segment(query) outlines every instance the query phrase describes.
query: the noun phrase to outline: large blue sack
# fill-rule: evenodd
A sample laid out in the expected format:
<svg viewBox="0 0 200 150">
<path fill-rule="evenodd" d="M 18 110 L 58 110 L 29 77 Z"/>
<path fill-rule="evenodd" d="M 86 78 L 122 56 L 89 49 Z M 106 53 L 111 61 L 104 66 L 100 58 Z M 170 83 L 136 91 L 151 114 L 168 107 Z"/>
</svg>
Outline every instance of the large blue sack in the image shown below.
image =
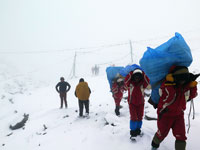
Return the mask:
<svg viewBox="0 0 200 150">
<path fill-rule="evenodd" d="M 112 66 L 114 67 L 108 67 L 106 68 L 107 78 L 109 82 L 110 88 L 111 90 L 112 86 L 112 81 L 116 78 L 117 74 L 119 74 L 121 69 L 125 68 L 123 67 L 118 67 Z"/>
<path fill-rule="evenodd" d="M 120 75 L 123 75 L 121 76 L 126 77 L 129 73 L 130 72 L 136 69 L 144 70 L 139 66 L 140 65 L 134 64 L 132 65 L 128 65 L 124 68 L 120 70 Z"/>
<path fill-rule="evenodd" d="M 189 67 L 193 60 L 192 57 L 191 51 L 181 34 L 175 32 L 175 36 L 170 39 L 165 43 L 161 45 L 154 49 L 148 47 L 146 51 L 140 61 L 140 64 L 146 74 L 149 78 L 150 79 L 150 83 L 152 86 L 156 85 L 152 90 L 151 97 L 154 103 L 158 103 L 160 96 L 159 98 L 158 90 L 161 84 L 159 81 L 163 80 L 168 73 L 169 70 L 172 65 L 177 65 Z"/>
</svg>

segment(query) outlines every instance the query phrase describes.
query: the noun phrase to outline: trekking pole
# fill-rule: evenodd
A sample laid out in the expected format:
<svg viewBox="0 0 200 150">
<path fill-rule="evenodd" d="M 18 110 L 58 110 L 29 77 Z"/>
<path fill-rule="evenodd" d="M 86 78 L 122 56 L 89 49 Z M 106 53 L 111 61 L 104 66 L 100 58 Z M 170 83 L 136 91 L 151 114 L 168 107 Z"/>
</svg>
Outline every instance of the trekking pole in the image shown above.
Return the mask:
<svg viewBox="0 0 200 150">
<path fill-rule="evenodd" d="M 188 128 L 187 133 L 189 133 L 190 127 L 191 126 L 190 123 L 190 118 L 192 107 L 193 109 L 193 118 L 192 118 L 194 121 L 195 117 L 195 111 L 193 99 L 191 99 L 190 108 L 188 116 Z"/>
</svg>

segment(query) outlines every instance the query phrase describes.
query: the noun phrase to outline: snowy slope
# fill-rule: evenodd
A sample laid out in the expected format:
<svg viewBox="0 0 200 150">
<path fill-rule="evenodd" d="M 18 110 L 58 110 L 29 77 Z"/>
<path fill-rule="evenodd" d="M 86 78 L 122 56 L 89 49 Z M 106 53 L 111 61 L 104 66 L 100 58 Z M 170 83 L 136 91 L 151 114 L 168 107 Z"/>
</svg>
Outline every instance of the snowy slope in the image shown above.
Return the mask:
<svg viewBox="0 0 200 150">
<path fill-rule="evenodd" d="M 129 52 L 129 48 L 122 50 L 120 46 L 115 48 L 108 48 L 104 50 L 93 53 L 87 53 L 83 55 L 77 55 L 77 67 L 76 73 L 79 78 L 69 79 L 69 74 L 72 68 L 74 53 L 46 53 L 23 54 L 1 55 L 0 64 L 0 149 L 5 150 L 11 150 L 15 149 L 26 150 L 34 150 L 38 149 L 45 150 L 78 150 L 82 149 L 87 150 L 91 150 L 95 149 L 100 150 L 122 150 L 120 149 L 129 150 L 135 149 L 138 150 L 149 150 L 153 136 L 156 131 L 156 121 L 150 121 L 144 120 L 143 127 L 144 136 L 135 143 L 131 143 L 129 139 L 129 112 L 126 100 L 122 101 L 121 117 L 116 117 L 114 113 L 115 104 L 110 92 L 108 83 L 105 72 L 106 67 L 113 62 L 117 65 L 126 66 L 130 61 L 130 56 L 123 57 Z M 78 118 L 78 102 L 74 94 L 75 87 L 78 83 L 80 77 L 83 77 L 88 83 L 92 91 L 90 99 L 90 119 L 85 119 Z M 200 131 L 199 127 L 200 121 L 200 99 L 199 96 L 195 99 L 195 109 L 196 113 L 195 120 L 190 119 L 191 123 L 190 131 L 187 135 L 187 149 L 192 150 L 198 150 L 199 135 Z M 68 94 L 68 109 L 59 109 L 60 102 L 58 93 L 55 90 L 55 86 L 63 74 L 72 87 Z M 199 42 L 200 36 L 194 38 L 190 33 L 186 36 L 186 40 L 192 49 L 193 58 L 193 62 L 190 68 L 191 72 L 200 73 L 200 69 L 199 61 L 200 53 L 198 47 L 200 47 Z M 144 41 L 142 47 L 140 43 L 135 43 L 133 56 L 134 58 L 134 64 L 138 62 L 146 48 L 152 41 Z M 169 136 L 161 143 L 160 150 L 170 150 L 174 149 L 174 138 L 171 132 Z M 29 118 L 24 129 L 10 130 L 8 126 L 13 125 L 22 120 L 24 113 L 29 114 Z M 100 66 L 100 76 L 91 76 L 90 68 L 95 64 L 104 64 Z M 146 102 L 145 111 L 149 116 L 156 116 L 155 110 Z M 185 114 L 186 130 L 188 127 L 188 113 L 190 104 L 189 102 Z M 155 47 L 166 40 L 156 40 L 151 47 Z M 108 51 L 108 55 L 104 54 Z"/>
<path fill-rule="evenodd" d="M 46 150 L 52 150 L 57 149 L 62 150 L 66 149 L 71 150 L 78 150 L 82 149 L 87 150 L 94 150 L 92 149 L 101 150 L 110 150 L 112 149 L 119 150 L 123 149 L 128 150 L 134 149 L 141 150 L 148 150 L 153 136 L 156 131 L 156 121 L 150 121 L 144 120 L 143 127 L 144 136 L 136 143 L 131 143 L 129 139 L 129 115 L 128 106 L 125 99 L 122 102 L 123 107 L 121 110 L 121 116 L 117 118 L 114 114 L 114 102 L 109 91 L 108 83 L 105 75 L 97 77 L 86 77 L 85 79 L 88 83 L 92 91 L 90 99 L 90 119 L 82 118 L 78 118 L 78 105 L 77 100 L 74 95 L 74 91 L 75 87 L 78 82 L 78 79 L 69 80 L 69 82 L 72 86 L 72 88 L 68 94 L 68 101 L 69 109 L 59 109 L 59 97 L 54 88 L 55 85 L 42 86 L 23 94 L 16 94 L 13 97 L 13 103 L 9 102 L 9 97 L 0 98 L 0 111 L 1 109 L 0 118 L 0 149 L 5 150 L 21 149 L 22 150 L 33 150 L 37 149 Z M 198 128 L 200 117 L 200 105 L 199 96 L 196 99 L 196 119 L 191 121 L 191 125 L 190 134 L 186 135 L 188 136 L 187 147 L 192 150 L 198 150 L 198 137 L 200 129 Z M 12 131 L 8 128 L 11 123 L 13 125 L 22 119 L 24 113 L 29 114 L 29 118 L 24 129 L 20 129 Z M 170 132 L 170 135 L 162 142 L 160 149 L 163 150 L 170 150 L 174 148 L 174 139 Z M 149 113 L 151 116 L 155 116 L 155 111 L 146 103 L 145 112 Z M 44 129 L 44 124 L 48 128 Z"/>
<path fill-rule="evenodd" d="M 150 121 L 144 120 L 143 127 L 144 136 L 136 143 L 131 143 L 129 139 L 129 112 L 126 100 L 122 101 L 121 117 L 116 117 L 114 113 L 114 101 L 109 91 L 109 87 L 105 73 L 105 69 L 110 65 L 123 66 L 133 63 L 138 63 L 144 52 L 147 46 L 154 48 L 166 41 L 173 36 L 175 32 L 180 32 L 184 37 L 191 48 L 194 60 L 190 68 L 194 73 L 200 73 L 200 67 L 199 63 L 200 53 L 200 32 L 199 7 L 200 1 L 196 0 L 185 1 L 181 0 L 168 0 L 164 1 L 156 0 L 124 0 L 126 1 L 106 0 L 97 1 L 89 0 L 18 0 L 0 0 L 0 150 L 105 150 L 149 150 L 152 138 L 156 130 L 156 121 Z M 88 83 L 92 91 L 90 102 L 90 119 L 82 119 L 78 118 L 78 103 L 74 93 L 74 89 L 78 82 L 80 77 L 84 77 Z M 199 127 L 200 121 L 200 96 L 195 99 L 196 116 L 195 120 L 191 120 L 190 134 L 187 134 L 187 150 L 199 150 L 199 139 L 200 131 Z M 59 109 L 59 96 L 55 89 L 55 86 L 62 75 L 73 86 L 68 95 L 68 109 Z M 160 150 L 170 150 L 174 149 L 174 138 L 171 132 L 161 145 Z M 24 113 L 29 114 L 29 118 L 24 129 L 10 130 L 8 126 L 13 125 L 22 120 Z M 100 76 L 97 77 L 91 76 L 91 68 L 95 65 L 100 66 Z M 146 102 L 145 111 L 149 116 L 156 116 L 155 110 Z M 75 73 L 78 78 L 71 79 L 72 75 L 74 59 L 76 62 L 76 66 Z M 185 114 L 186 124 L 188 124 L 187 116 L 189 108 L 189 104 Z M 130 55 L 130 40 L 132 43 L 132 55 Z"/>
</svg>

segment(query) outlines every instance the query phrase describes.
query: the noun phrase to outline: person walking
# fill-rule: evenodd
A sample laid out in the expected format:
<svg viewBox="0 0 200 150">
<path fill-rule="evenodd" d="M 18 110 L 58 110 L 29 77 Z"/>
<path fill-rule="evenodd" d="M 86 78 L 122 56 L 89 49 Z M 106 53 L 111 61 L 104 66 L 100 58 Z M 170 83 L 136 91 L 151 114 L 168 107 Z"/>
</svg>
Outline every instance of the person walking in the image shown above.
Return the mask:
<svg viewBox="0 0 200 150">
<path fill-rule="evenodd" d="M 89 117 L 89 99 L 91 92 L 90 88 L 89 87 L 87 81 L 86 83 L 82 77 L 79 81 L 78 85 L 76 87 L 75 91 L 75 95 L 78 99 L 79 109 L 79 117 L 83 117 L 83 112 L 84 106 L 86 111 L 85 116 L 88 117 Z"/>
<path fill-rule="evenodd" d="M 141 69 L 138 68 L 130 72 L 129 73 L 125 78 L 125 84 L 128 90 L 128 100 L 130 116 L 130 139 L 134 141 L 135 141 L 137 136 L 141 134 L 142 121 L 144 112 L 144 97 L 145 95 L 144 90 L 148 87 L 149 83 L 149 79 Z"/>
<path fill-rule="evenodd" d="M 191 73 L 189 73 L 188 68 L 184 66 L 172 66 L 170 69 L 169 73 L 166 77 L 165 81 L 161 84 L 159 91 L 160 97 L 157 108 L 157 113 L 158 117 L 157 124 L 157 131 L 154 136 L 151 144 L 152 148 L 152 150 L 157 150 L 160 145 L 160 144 L 165 138 L 168 134 L 171 128 L 174 136 L 176 138 L 175 143 L 175 150 L 185 150 L 186 148 L 186 133 L 185 129 L 184 112 L 185 108 L 186 110 L 186 105 L 187 101 L 192 101 L 197 95 L 197 83 L 196 78 L 200 75 L 195 75 Z"/>
<path fill-rule="evenodd" d="M 61 76 L 60 81 L 56 86 L 57 87 L 55 87 L 57 92 L 59 93 L 60 97 L 60 108 L 63 108 L 63 101 L 65 104 L 65 108 L 67 108 L 68 107 L 67 102 L 67 92 L 70 90 L 71 86 L 68 82 L 65 81 L 64 77 L 62 77 Z"/>
<path fill-rule="evenodd" d="M 120 105 L 121 99 L 122 101 L 124 91 L 126 90 L 124 84 L 124 79 L 120 78 L 115 78 L 117 79 L 114 79 L 112 86 L 112 90 L 111 88 L 113 98 L 114 98 L 116 108 L 115 106 L 115 113 L 118 117 L 120 115 L 120 111 L 119 111 L 121 107 Z"/>
</svg>

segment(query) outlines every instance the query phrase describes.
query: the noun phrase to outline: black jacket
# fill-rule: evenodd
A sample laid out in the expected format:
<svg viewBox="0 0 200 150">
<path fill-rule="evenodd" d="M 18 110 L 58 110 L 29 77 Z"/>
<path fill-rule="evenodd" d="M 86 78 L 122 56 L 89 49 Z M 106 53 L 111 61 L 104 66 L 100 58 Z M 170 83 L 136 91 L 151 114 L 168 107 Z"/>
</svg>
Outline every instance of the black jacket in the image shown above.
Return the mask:
<svg viewBox="0 0 200 150">
<path fill-rule="evenodd" d="M 69 83 L 64 81 L 65 82 L 59 82 L 56 86 L 56 91 L 59 92 L 68 92 L 70 90 L 71 86 Z"/>
</svg>

